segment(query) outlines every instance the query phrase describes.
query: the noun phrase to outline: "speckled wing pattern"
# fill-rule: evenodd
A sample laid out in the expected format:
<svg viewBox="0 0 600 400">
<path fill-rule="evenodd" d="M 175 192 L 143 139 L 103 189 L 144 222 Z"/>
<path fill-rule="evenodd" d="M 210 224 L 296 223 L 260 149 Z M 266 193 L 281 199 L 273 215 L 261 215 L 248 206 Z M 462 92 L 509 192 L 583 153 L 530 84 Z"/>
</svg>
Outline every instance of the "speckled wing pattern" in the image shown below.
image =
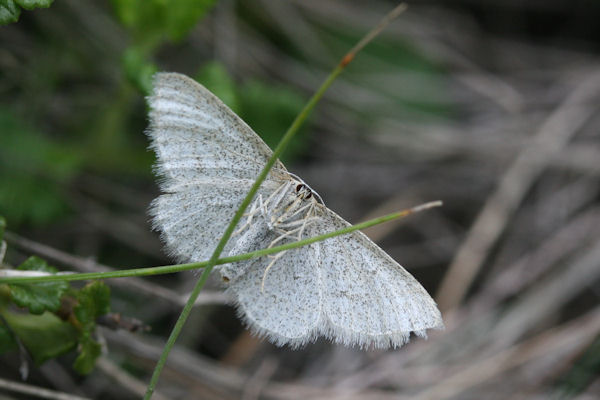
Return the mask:
<svg viewBox="0 0 600 400">
<path fill-rule="evenodd" d="M 440 313 L 434 301 L 416 279 L 359 230 L 346 235 L 341 235 L 315 244 L 321 256 L 318 260 L 323 297 L 321 322 L 317 327 L 318 333 L 326 336 L 339 343 L 347 345 L 356 344 L 362 347 L 372 346 L 378 348 L 398 347 L 408 342 L 411 331 L 418 336 L 426 337 L 426 329 L 443 329 L 443 322 Z M 332 211 L 324 208 L 321 218 L 308 230 L 311 237 L 328 232 L 345 228 L 351 225 Z"/>
<path fill-rule="evenodd" d="M 154 90 L 148 101 L 150 108 L 150 125 L 147 133 L 151 140 L 151 147 L 157 154 L 156 170 L 163 194 L 152 202 L 150 210 L 154 228 L 161 231 L 161 237 L 171 255 L 181 262 L 196 262 L 208 259 L 249 189 L 272 153 L 269 147 L 235 114 L 207 89 L 190 78 L 177 73 L 157 73 L 154 78 Z M 262 186 L 260 192 L 269 192 L 280 184 L 272 173 Z M 285 167 L 278 162 L 273 171 L 285 171 Z"/>
<path fill-rule="evenodd" d="M 317 246 L 313 244 L 285 252 L 270 269 L 265 277 L 265 271 L 270 261 L 270 257 L 262 257 L 222 266 L 220 274 L 229 278 L 227 290 L 236 301 L 240 318 L 258 335 L 266 337 L 276 345 L 289 345 L 294 348 L 316 339 L 321 318 L 323 302 L 321 272 L 318 263 L 320 256 Z M 268 229 L 264 220 L 259 220 L 248 229 L 232 249 L 230 254 L 239 254 L 268 247 L 270 243 L 277 235 Z"/>
<path fill-rule="evenodd" d="M 432 298 L 410 274 L 363 234 L 357 231 L 271 256 L 261 257 L 217 267 L 235 301 L 240 315 L 252 331 L 279 345 L 301 346 L 323 335 L 338 343 L 379 348 L 398 347 L 407 342 L 411 332 L 424 337 L 426 329 L 443 328 L 441 316 Z M 240 119 L 204 87 L 182 74 L 156 74 L 154 94 L 149 98 L 151 109 L 149 135 L 158 158 L 157 170 L 162 178 L 161 188 L 164 193 L 154 201 L 151 211 L 155 227 L 160 230 L 170 252 L 183 262 L 203 260 L 209 258 L 223 232 L 260 170 L 272 153 L 266 144 Z M 304 183 L 289 174 L 279 162 L 261 187 L 249 220 L 230 241 L 224 252 L 230 256 L 296 240 L 290 233 L 300 232 L 303 238 L 331 232 L 350 225 L 311 196 L 299 198 L 297 192 Z"/>
<path fill-rule="evenodd" d="M 427 329 L 443 329 L 442 319 L 436 304 L 415 278 L 361 232 L 357 231 L 295 249 L 289 250 L 266 271 L 270 257 L 263 257 L 221 266 L 220 273 L 228 279 L 227 290 L 236 299 L 240 316 L 253 331 L 279 345 L 289 345 L 296 348 L 324 336 L 340 344 L 380 348 L 399 347 L 408 342 L 411 333 L 425 337 Z M 269 230 L 265 221 L 259 219 L 243 235 L 231 250 L 230 255 L 244 253 L 268 247 L 277 234 Z M 346 228 L 350 224 L 320 203 L 315 214 L 319 217 L 307 228 L 306 238 Z"/>
</svg>

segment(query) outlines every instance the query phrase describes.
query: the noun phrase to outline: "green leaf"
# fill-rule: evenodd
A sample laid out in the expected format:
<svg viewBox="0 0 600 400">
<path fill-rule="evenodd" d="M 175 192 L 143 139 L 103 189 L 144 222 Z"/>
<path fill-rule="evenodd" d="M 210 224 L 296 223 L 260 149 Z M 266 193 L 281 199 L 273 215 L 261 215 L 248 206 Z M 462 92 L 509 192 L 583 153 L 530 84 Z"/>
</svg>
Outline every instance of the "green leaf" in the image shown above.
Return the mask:
<svg viewBox="0 0 600 400">
<path fill-rule="evenodd" d="M 2 315 L 12 330 L 30 352 L 37 364 L 65 353 L 77 347 L 79 353 L 73 365 L 74 369 L 81 374 L 86 374 L 92 371 L 96 360 L 101 353 L 101 345 L 92 338 L 96 327 L 96 319 L 110 311 L 110 290 L 104 283 L 97 281 L 90 283 L 79 290 L 72 290 L 68 296 L 74 296 L 77 301 L 76 306 L 72 309 L 73 313 L 66 323 L 53 314 L 46 312 L 40 315 L 6 313 Z M 43 270 L 50 272 L 53 268 L 48 266 L 44 261 L 35 257 L 31 257 L 19 267 L 20 269 Z M 9 330 L 0 330 L 0 350 L 6 351 L 15 347 Z"/>
<path fill-rule="evenodd" d="M 17 6 L 13 0 L 0 0 L 0 25 L 5 25 L 11 23 L 17 22 L 21 12 L 21 9 Z"/>
<path fill-rule="evenodd" d="M 21 307 L 28 308 L 30 313 L 35 314 L 41 314 L 46 311 L 56 311 L 60 308 L 62 296 L 69 287 L 68 282 L 50 282 L 31 284 L 15 284 L 9 285 L 11 294 L 11 298 L 14 303 Z M 49 266 L 43 259 L 33 256 L 31 256 L 16 269 L 26 271 L 40 271 L 54 273 L 58 271 L 54 268 Z"/>
<path fill-rule="evenodd" d="M 103 282 L 97 281 L 88 284 L 79 290 L 71 290 L 68 295 L 73 296 L 77 302 L 73 309 L 66 323 L 53 314 L 46 312 L 40 315 L 6 313 L 2 315 L 12 330 L 31 353 L 36 363 L 39 364 L 50 358 L 54 358 L 71 350 L 77 346 L 79 353 L 72 367 L 81 374 L 87 374 L 92 371 L 96 359 L 101 355 L 101 345 L 92 338 L 96 327 L 96 319 L 110 311 L 110 289 Z M 14 302 L 25 307 L 29 307 L 31 313 L 37 313 L 44 309 L 57 311 L 60 306 L 60 296 L 69 288 L 67 282 L 54 282 L 63 285 L 59 290 L 51 291 L 48 282 L 41 284 L 23 285 L 19 284 L 9 285 Z M 31 270 L 51 272 L 56 270 L 48 265 L 45 261 L 36 257 L 31 257 L 17 268 L 21 270 Z M 13 349 L 16 344 L 9 328 L 0 325 L 0 353 Z"/>
<path fill-rule="evenodd" d="M 75 315 L 82 326 L 95 325 L 96 318 L 109 312 L 110 312 L 110 288 L 101 281 L 95 281 L 88 284 L 77 292 L 77 296 L 78 304 L 74 310 Z"/>
<path fill-rule="evenodd" d="M 63 321 L 53 314 L 49 313 L 45 313 L 41 315 L 21 314 L 7 313 L 3 313 L 3 316 L 15 334 L 27 349 L 31 355 L 35 363 L 38 365 L 49 359 L 53 358 L 66 353 L 75 348 L 77 341 L 77 331 L 71 324 Z"/>
<path fill-rule="evenodd" d="M 74 308 L 74 313 L 81 326 L 81 330 L 79 336 L 79 355 L 75 361 L 73 366 L 80 374 L 88 374 L 94 367 L 95 361 L 101 352 L 101 345 L 92 339 L 93 332 L 96 326 L 96 319 L 110 311 L 110 289 L 103 282 L 95 281 L 90 283 L 77 292 L 78 305 Z"/>
<path fill-rule="evenodd" d="M 50 6 L 54 0 L 0 0 L 0 25 L 3 25 L 16 22 L 18 21 L 21 12 L 21 8 L 19 6 L 25 9 L 30 10 L 37 8 L 46 8 Z"/>
<path fill-rule="evenodd" d="M 25 9 L 30 10 L 37 8 L 48 8 L 52 4 L 54 0 L 15 0 L 16 3 L 20 6 Z"/>
<path fill-rule="evenodd" d="M 101 355 L 101 345 L 97 342 L 88 337 L 85 341 L 81 342 L 79 348 L 79 354 L 73 364 L 73 368 L 78 372 L 83 375 L 89 374 L 93 370 L 95 363 L 96 359 Z"/>
<path fill-rule="evenodd" d="M 197 81 L 201 83 L 214 94 L 218 97 L 230 108 L 237 113 L 239 112 L 239 101 L 235 83 L 227 71 L 222 63 L 215 61 L 204 64 L 195 77 Z"/>
</svg>

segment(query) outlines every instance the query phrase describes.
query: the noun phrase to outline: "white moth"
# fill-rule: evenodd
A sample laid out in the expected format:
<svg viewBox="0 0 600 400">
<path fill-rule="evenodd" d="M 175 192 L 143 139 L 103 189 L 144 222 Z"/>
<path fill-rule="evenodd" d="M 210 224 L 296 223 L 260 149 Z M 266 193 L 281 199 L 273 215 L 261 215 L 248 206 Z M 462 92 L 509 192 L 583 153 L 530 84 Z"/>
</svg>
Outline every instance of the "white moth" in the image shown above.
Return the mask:
<svg viewBox="0 0 600 400">
<path fill-rule="evenodd" d="M 217 267 L 227 290 L 235 299 L 240 315 L 253 332 L 266 337 L 278 345 L 301 346 L 323 335 L 338 343 L 380 348 L 397 347 L 407 342 L 411 332 L 424 337 L 427 329 L 443 327 L 442 317 L 433 300 L 424 289 L 408 272 L 361 232 L 354 232 L 276 254 Z M 156 169 L 161 178 L 160 184 L 163 194 L 153 201 L 151 212 L 155 229 L 160 230 L 169 252 L 181 262 L 198 262 L 209 258 L 241 202 L 272 153 L 268 146 L 236 115 L 206 88 L 184 75 L 173 73 L 155 74 L 153 94 L 149 97 L 150 113 L 149 136 L 158 159 Z M 268 176 L 222 254 L 236 255 L 334 231 L 350 225 L 327 207 L 316 193 L 297 176 L 288 172 L 279 160 Z"/>
</svg>

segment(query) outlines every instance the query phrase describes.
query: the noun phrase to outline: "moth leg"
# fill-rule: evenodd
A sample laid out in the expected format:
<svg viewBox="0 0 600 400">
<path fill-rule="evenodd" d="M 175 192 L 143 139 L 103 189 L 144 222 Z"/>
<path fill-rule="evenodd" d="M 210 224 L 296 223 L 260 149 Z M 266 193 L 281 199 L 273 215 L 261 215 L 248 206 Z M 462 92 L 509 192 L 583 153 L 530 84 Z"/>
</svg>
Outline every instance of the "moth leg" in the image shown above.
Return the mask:
<svg viewBox="0 0 600 400">
<path fill-rule="evenodd" d="M 297 228 L 289 231 L 282 231 L 282 234 L 272 241 L 267 248 L 272 248 L 274 244 L 275 244 L 285 238 L 291 236 L 299 230 L 301 228 Z"/>
<path fill-rule="evenodd" d="M 270 230 L 274 230 L 274 224 L 275 220 L 273 214 L 277 211 L 277 207 L 284 197 L 288 188 L 291 183 L 287 182 L 278 187 L 264 202 L 261 198 L 260 201 L 260 206 L 262 214 L 265 219 Z"/>
<path fill-rule="evenodd" d="M 296 198 L 285 210 L 282 215 L 280 215 L 274 223 L 277 224 L 281 224 L 284 220 L 293 218 L 299 211 L 300 210 L 304 208 L 306 206 L 300 207 L 300 209 L 293 212 L 292 212 L 299 204 L 301 200 L 300 198 Z"/>
<path fill-rule="evenodd" d="M 265 269 L 262 279 L 261 284 L 261 293 L 265 292 L 264 291 L 264 284 L 268 273 L 271 268 L 279 258 L 285 254 L 287 250 L 283 250 L 275 255 L 269 255 L 268 257 L 272 259 L 271 261 Z M 271 242 L 267 248 L 271 248 L 278 242 L 283 239 L 292 235 L 301 229 L 301 227 L 285 232 L 287 231 L 280 230 L 281 235 L 280 235 L 275 239 Z"/>
<path fill-rule="evenodd" d="M 312 202 L 301 207 L 292 214 L 291 214 L 289 218 L 292 218 L 303 211 L 308 208 L 310 208 L 313 206 Z M 308 213 L 307 211 L 307 215 L 310 211 L 310 209 Z"/>
<path fill-rule="evenodd" d="M 279 258 L 281 258 L 286 252 L 286 250 L 285 250 L 273 256 L 268 257 L 273 259 L 272 260 L 268 265 L 264 271 L 261 283 L 261 293 L 264 293 L 264 284 L 268 273 L 271 268 Z"/>
<path fill-rule="evenodd" d="M 304 220 L 302 224 L 297 228 L 290 231 L 284 233 L 273 240 L 267 248 L 270 248 L 279 241 L 296 233 L 298 234 L 296 238 L 297 240 L 301 240 L 303 232 L 308 222 L 307 220 Z M 267 275 L 269 271 L 278 259 L 284 255 L 288 250 L 283 250 L 274 256 L 270 255 L 268 257 L 272 259 L 264 271 L 261 283 L 261 293 L 265 292 L 264 291 L 264 286 Z M 296 222 L 301 222 L 300 220 Z"/>
<path fill-rule="evenodd" d="M 278 195 L 273 198 L 273 202 L 272 206 L 270 210 L 272 215 L 276 214 L 280 210 L 278 208 L 283 201 L 288 191 L 293 183 L 291 182 L 286 182 L 279 187 L 277 191 L 274 192 L 272 196 L 276 194 Z M 275 218 L 271 216 L 271 223 L 276 223 Z"/>
<path fill-rule="evenodd" d="M 303 232 L 307 225 L 314 221 L 318 220 L 318 217 L 311 216 L 314 210 L 314 204 L 310 204 L 308 208 L 307 216 L 301 220 L 293 221 L 286 224 L 279 224 L 278 229 L 281 234 L 271 242 L 267 248 L 271 248 L 278 242 L 297 233 L 296 240 L 301 240 Z M 261 283 L 261 293 L 263 293 L 265 281 L 268 273 L 277 260 L 285 254 L 287 250 L 285 250 L 273 256 L 269 256 L 272 260 L 265 269 Z M 293 226 L 297 226 L 296 228 L 286 231 L 280 228 L 287 227 L 291 227 Z"/>
<path fill-rule="evenodd" d="M 300 226 L 304 226 L 310 223 L 319 219 L 318 217 L 309 217 L 307 216 L 302 219 L 296 220 L 295 221 L 278 224 L 276 227 L 282 232 L 286 232 L 285 229 L 288 228 L 292 228 Z"/>
<path fill-rule="evenodd" d="M 279 192 L 275 201 L 274 200 L 273 210 L 276 210 L 277 206 L 281 203 L 286 194 L 286 193 L 293 183 L 291 182 L 287 182 L 283 184 L 282 184 L 278 190 L 280 190 L 280 194 Z"/>
<path fill-rule="evenodd" d="M 267 211 L 266 204 L 269 202 L 268 198 L 266 202 L 263 202 L 263 199 L 261 194 L 258 199 L 259 203 L 259 208 L 261 211 L 262 216 L 266 219 L 268 219 L 267 216 Z"/>
</svg>

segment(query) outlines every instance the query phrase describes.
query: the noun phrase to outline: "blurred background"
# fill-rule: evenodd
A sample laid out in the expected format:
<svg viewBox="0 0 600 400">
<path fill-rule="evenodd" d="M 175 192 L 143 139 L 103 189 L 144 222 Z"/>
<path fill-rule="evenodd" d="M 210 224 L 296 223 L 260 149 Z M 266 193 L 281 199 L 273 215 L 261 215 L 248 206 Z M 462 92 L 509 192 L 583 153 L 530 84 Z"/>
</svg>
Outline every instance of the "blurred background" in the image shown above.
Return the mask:
<svg viewBox="0 0 600 400">
<path fill-rule="evenodd" d="M 600 59 L 600 3 L 593 1 L 412 1 L 408 10 L 359 55 L 328 92 L 282 160 L 319 192 L 329 207 L 353 223 L 439 198 L 445 206 L 365 231 L 423 284 L 442 309 L 447 329 L 393 351 L 351 349 L 321 340 L 295 352 L 250 336 L 214 281 L 202 294 L 160 380 L 155 399 L 597 399 L 600 395 Z M 95 271 L 171 264 L 148 220 L 147 207 L 158 191 L 152 172 L 153 154 L 147 150 L 145 101 L 154 71 L 178 71 L 192 76 L 211 89 L 273 147 L 303 105 L 348 49 L 397 3 L 387 1 L 279 0 L 239 1 L 189 0 L 174 2 L 159 0 L 60 0 L 45 9 L 21 10 L 9 0 L 0 14 L 0 108 L 0 213 L 6 220 L 4 268 L 13 268 L 35 254 L 62 271 Z M 190 272 L 166 276 L 108 280 L 111 313 L 98 320 L 91 337 L 99 345 L 88 369 L 76 363 L 87 348 L 60 330 L 74 328 L 53 314 L 31 315 L 11 302 L 5 285 L 0 285 L 0 399 L 29 399 L 33 394 L 9 387 L 12 381 L 73 395 L 65 398 L 140 399 L 164 343 L 198 275 Z M 73 283 L 70 291 L 82 290 L 83 283 Z M 28 366 L 28 379 L 22 382 L 23 366 Z"/>
</svg>

